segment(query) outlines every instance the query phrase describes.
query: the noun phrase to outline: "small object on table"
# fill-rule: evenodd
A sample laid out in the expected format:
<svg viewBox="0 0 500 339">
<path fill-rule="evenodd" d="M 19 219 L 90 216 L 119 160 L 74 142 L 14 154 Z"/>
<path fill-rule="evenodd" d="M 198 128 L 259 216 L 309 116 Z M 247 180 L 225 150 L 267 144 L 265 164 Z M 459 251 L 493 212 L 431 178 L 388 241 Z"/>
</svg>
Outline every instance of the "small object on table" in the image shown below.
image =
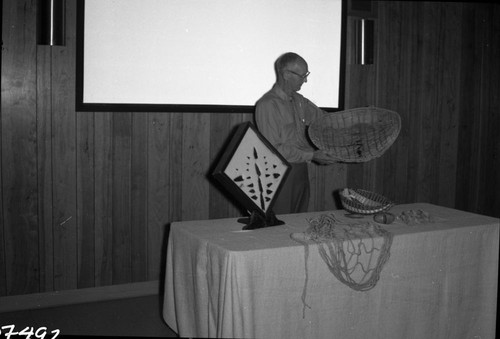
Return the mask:
<svg viewBox="0 0 500 339">
<path fill-rule="evenodd" d="M 349 213 L 345 214 L 346 217 L 354 219 L 360 219 L 365 217 L 365 215 L 354 213 Z"/>
<path fill-rule="evenodd" d="M 256 210 L 257 211 L 253 211 L 249 217 L 241 218 L 238 219 L 238 222 L 246 224 L 243 228 L 243 230 L 251 230 L 265 227 L 281 225 L 285 223 L 278 219 L 272 210 L 270 210 L 264 214 Z"/>
<path fill-rule="evenodd" d="M 373 218 L 375 222 L 382 224 L 390 224 L 394 222 L 396 218 L 394 214 L 387 212 L 383 212 L 375 214 Z"/>
<path fill-rule="evenodd" d="M 390 200 L 383 196 L 376 193 L 360 189 L 345 188 L 339 191 L 340 198 L 342 205 L 346 211 L 351 214 L 346 214 L 347 217 L 354 218 L 360 218 L 355 215 L 369 215 L 383 212 L 391 208 L 394 204 Z"/>
</svg>

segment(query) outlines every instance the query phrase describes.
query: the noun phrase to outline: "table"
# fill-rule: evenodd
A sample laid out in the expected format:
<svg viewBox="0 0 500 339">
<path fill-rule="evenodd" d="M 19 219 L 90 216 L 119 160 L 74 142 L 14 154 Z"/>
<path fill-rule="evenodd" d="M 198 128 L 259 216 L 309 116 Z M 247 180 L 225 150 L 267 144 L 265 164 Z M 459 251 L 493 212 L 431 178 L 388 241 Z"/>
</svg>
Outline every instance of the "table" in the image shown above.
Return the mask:
<svg viewBox="0 0 500 339">
<path fill-rule="evenodd" d="M 368 291 L 356 291 L 339 281 L 330 271 L 318 253 L 317 244 L 310 245 L 306 262 L 305 246 L 290 238 L 291 233 L 304 232 L 309 226 L 308 220 L 326 214 L 347 221 L 344 210 L 282 215 L 277 216 L 286 224 L 243 232 L 242 225 L 235 219 L 189 221 L 172 223 L 168 240 L 163 315 L 167 324 L 182 337 L 281 338 L 454 338 L 495 338 L 499 250 L 499 219 L 424 203 L 395 205 L 390 212 L 397 215 L 410 210 L 424 210 L 434 217 L 435 222 L 410 226 L 399 220 L 383 227 L 393 235 L 389 259 L 383 268 L 376 286 Z M 360 220 L 373 221 L 372 216 L 368 216 Z M 304 307 L 302 296 L 306 292 L 304 301 L 310 307 Z"/>
</svg>

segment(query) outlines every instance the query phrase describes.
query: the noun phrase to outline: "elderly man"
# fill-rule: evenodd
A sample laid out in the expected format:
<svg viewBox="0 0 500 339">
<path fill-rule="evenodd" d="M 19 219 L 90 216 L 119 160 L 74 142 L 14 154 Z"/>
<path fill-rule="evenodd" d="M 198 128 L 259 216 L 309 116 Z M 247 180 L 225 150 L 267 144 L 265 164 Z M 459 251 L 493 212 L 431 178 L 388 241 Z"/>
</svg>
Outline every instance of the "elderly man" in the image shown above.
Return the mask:
<svg viewBox="0 0 500 339">
<path fill-rule="evenodd" d="M 255 117 L 257 128 L 292 166 L 289 176 L 284 184 L 278 197 L 274 204 L 273 211 L 277 214 L 306 212 L 308 207 L 310 191 L 307 163 L 313 161 L 320 164 L 327 164 L 332 163 L 332 159 L 325 152 L 315 149 L 308 139 L 307 132 L 308 125 L 318 117 L 325 112 L 319 108 L 309 100 L 297 93 L 309 75 L 308 66 L 305 60 L 297 54 L 289 52 L 279 57 L 275 63 L 275 68 L 277 79 L 272 89 L 262 96 L 256 104 Z"/>
</svg>

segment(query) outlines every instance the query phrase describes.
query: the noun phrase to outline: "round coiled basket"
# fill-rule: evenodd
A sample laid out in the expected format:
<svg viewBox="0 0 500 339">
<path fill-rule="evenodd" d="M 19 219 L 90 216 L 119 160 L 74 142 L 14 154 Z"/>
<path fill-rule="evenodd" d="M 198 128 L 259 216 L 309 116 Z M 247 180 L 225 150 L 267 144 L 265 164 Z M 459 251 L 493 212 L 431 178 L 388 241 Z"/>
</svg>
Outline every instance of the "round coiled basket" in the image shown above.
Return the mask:
<svg viewBox="0 0 500 339">
<path fill-rule="evenodd" d="M 370 106 L 366 107 L 351 109 L 338 112 L 328 113 L 311 123 L 308 130 L 309 137 L 313 143 L 318 149 L 327 151 L 331 155 L 334 160 L 344 162 L 365 162 L 381 156 L 394 142 L 398 136 L 401 128 L 401 120 L 398 113 L 385 109 Z"/>
<path fill-rule="evenodd" d="M 343 188 L 339 193 L 342 206 L 345 210 L 354 214 L 362 214 L 366 215 L 379 213 L 387 210 L 392 207 L 394 203 L 382 195 L 369 191 L 361 189 Z"/>
</svg>

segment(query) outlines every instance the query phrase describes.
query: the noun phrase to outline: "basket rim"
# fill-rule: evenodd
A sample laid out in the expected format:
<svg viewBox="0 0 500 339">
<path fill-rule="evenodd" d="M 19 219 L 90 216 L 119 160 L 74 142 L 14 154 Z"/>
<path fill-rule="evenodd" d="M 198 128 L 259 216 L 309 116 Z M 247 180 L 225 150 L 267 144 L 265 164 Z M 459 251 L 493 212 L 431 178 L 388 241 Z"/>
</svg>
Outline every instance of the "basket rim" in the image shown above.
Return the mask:
<svg viewBox="0 0 500 339">
<path fill-rule="evenodd" d="M 338 161 L 351 162 L 365 162 L 382 156 L 392 145 L 399 136 L 401 129 L 401 116 L 396 112 L 388 109 L 371 106 L 348 109 L 341 111 L 325 113 L 309 125 L 308 132 L 309 137 L 312 143 L 319 149 L 327 151 L 331 157 Z M 331 127 L 333 130 L 350 129 L 358 124 L 363 123 L 362 116 L 369 116 L 373 119 L 382 114 L 390 117 L 384 131 L 380 128 L 372 134 L 364 135 L 364 138 L 360 139 L 360 143 L 356 143 L 333 145 L 325 144 L 324 139 L 320 133 L 325 125 L 326 119 L 333 119 L 332 116 L 340 120 L 339 124 L 345 123 L 346 127 L 341 128 Z M 357 119 L 354 124 L 352 119 Z M 357 113 L 361 114 L 356 118 Z"/>
<path fill-rule="evenodd" d="M 341 199 L 341 203 L 345 210 L 356 213 L 361 214 L 375 214 L 389 209 L 395 204 L 391 200 L 384 196 L 375 192 L 363 189 L 351 188 L 345 188 L 340 190 L 339 194 Z M 354 199 L 350 200 L 345 196 L 344 191 L 346 189 L 351 190 L 374 202 L 378 203 L 377 205 L 371 206 L 362 203 Z M 368 197 L 364 195 L 363 194 L 369 195 Z"/>
</svg>

